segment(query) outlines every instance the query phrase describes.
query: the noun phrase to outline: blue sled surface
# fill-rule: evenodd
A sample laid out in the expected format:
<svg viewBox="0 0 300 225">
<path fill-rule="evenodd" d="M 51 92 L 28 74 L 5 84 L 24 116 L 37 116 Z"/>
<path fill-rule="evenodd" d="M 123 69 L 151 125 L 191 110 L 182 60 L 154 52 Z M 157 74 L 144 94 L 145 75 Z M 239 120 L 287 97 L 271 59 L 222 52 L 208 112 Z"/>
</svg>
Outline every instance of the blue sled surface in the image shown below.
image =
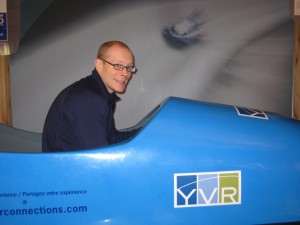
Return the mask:
<svg viewBox="0 0 300 225">
<path fill-rule="evenodd" d="M 295 222 L 300 220 L 300 122 L 274 114 L 247 108 L 202 102 L 172 97 L 164 101 L 151 112 L 137 125 L 142 127 L 139 133 L 128 141 L 106 147 L 81 151 L 57 153 L 0 153 L 0 225 L 6 225 L 156 225 L 243 224 L 265 224 Z"/>
</svg>

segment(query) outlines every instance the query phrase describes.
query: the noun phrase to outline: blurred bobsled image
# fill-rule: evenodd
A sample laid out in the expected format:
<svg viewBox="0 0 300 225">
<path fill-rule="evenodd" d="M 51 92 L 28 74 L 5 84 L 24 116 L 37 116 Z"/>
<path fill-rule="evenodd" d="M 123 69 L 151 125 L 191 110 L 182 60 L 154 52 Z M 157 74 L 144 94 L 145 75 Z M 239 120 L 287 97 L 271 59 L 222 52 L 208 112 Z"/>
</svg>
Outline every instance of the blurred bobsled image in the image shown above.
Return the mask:
<svg viewBox="0 0 300 225">
<path fill-rule="evenodd" d="M 199 10 L 194 10 L 187 18 L 183 19 L 183 20 L 171 25 L 164 28 L 162 33 L 166 41 L 171 45 L 179 47 L 181 46 L 183 47 L 195 43 L 199 41 L 203 35 L 202 34 L 202 28 L 205 23 L 201 18 L 201 11 Z"/>
</svg>

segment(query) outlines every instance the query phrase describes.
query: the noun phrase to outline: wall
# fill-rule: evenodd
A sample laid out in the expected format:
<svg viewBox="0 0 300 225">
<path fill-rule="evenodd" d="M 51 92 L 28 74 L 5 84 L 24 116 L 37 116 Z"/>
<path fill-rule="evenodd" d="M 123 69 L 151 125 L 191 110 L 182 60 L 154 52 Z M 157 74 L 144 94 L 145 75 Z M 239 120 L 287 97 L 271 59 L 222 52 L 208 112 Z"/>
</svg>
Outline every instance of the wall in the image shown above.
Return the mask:
<svg viewBox="0 0 300 225">
<path fill-rule="evenodd" d="M 46 114 L 52 102 L 61 89 L 91 72 L 98 47 L 102 42 L 113 39 L 118 39 L 127 43 L 135 53 L 138 72 L 132 80 L 125 94 L 121 95 L 122 101 L 117 105 L 116 122 L 118 129 L 134 125 L 159 103 L 169 96 L 176 96 L 204 101 L 216 102 L 257 108 L 278 113 L 287 116 L 291 116 L 292 86 L 293 22 L 290 17 L 288 1 L 276 0 L 223 0 L 207 1 L 198 0 L 192 1 L 183 0 L 121 1 L 72 1 L 72 8 L 69 0 L 56 0 L 44 10 L 26 33 L 20 44 L 19 52 L 11 57 L 11 76 L 13 111 L 13 126 L 22 129 L 41 133 Z"/>
</svg>

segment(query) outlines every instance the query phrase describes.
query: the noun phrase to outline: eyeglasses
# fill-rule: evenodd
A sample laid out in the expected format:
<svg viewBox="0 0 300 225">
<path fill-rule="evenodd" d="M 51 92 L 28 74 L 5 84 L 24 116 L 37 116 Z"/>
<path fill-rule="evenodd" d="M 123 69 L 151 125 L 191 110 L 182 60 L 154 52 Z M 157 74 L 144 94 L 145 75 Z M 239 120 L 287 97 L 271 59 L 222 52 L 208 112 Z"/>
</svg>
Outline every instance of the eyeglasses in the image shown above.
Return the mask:
<svg viewBox="0 0 300 225">
<path fill-rule="evenodd" d="M 122 71 L 125 67 L 126 69 L 126 71 L 132 73 L 136 72 L 137 71 L 136 67 L 132 66 L 126 66 L 119 64 L 113 64 L 103 59 L 99 59 L 111 65 L 116 70 Z"/>
</svg>

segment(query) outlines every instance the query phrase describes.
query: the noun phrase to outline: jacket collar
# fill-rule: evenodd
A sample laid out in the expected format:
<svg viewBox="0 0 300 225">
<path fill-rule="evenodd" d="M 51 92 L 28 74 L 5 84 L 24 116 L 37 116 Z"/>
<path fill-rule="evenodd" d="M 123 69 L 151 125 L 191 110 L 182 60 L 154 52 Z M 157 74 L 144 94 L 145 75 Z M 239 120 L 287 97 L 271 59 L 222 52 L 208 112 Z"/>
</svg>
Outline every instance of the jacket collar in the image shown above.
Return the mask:
<svg viewBox="0 0 300 225">
<path fill-rule="evenodd" d="M 115 92 L 114 91 L 111 95 L 108 91 L 104 83 L 96 69 L 95 68 L 92 72 L 92 76 L 97 82 L 102 93 L 106 100 L 110 103 L 115 102 L 121 100 Z"/>
</svg>

